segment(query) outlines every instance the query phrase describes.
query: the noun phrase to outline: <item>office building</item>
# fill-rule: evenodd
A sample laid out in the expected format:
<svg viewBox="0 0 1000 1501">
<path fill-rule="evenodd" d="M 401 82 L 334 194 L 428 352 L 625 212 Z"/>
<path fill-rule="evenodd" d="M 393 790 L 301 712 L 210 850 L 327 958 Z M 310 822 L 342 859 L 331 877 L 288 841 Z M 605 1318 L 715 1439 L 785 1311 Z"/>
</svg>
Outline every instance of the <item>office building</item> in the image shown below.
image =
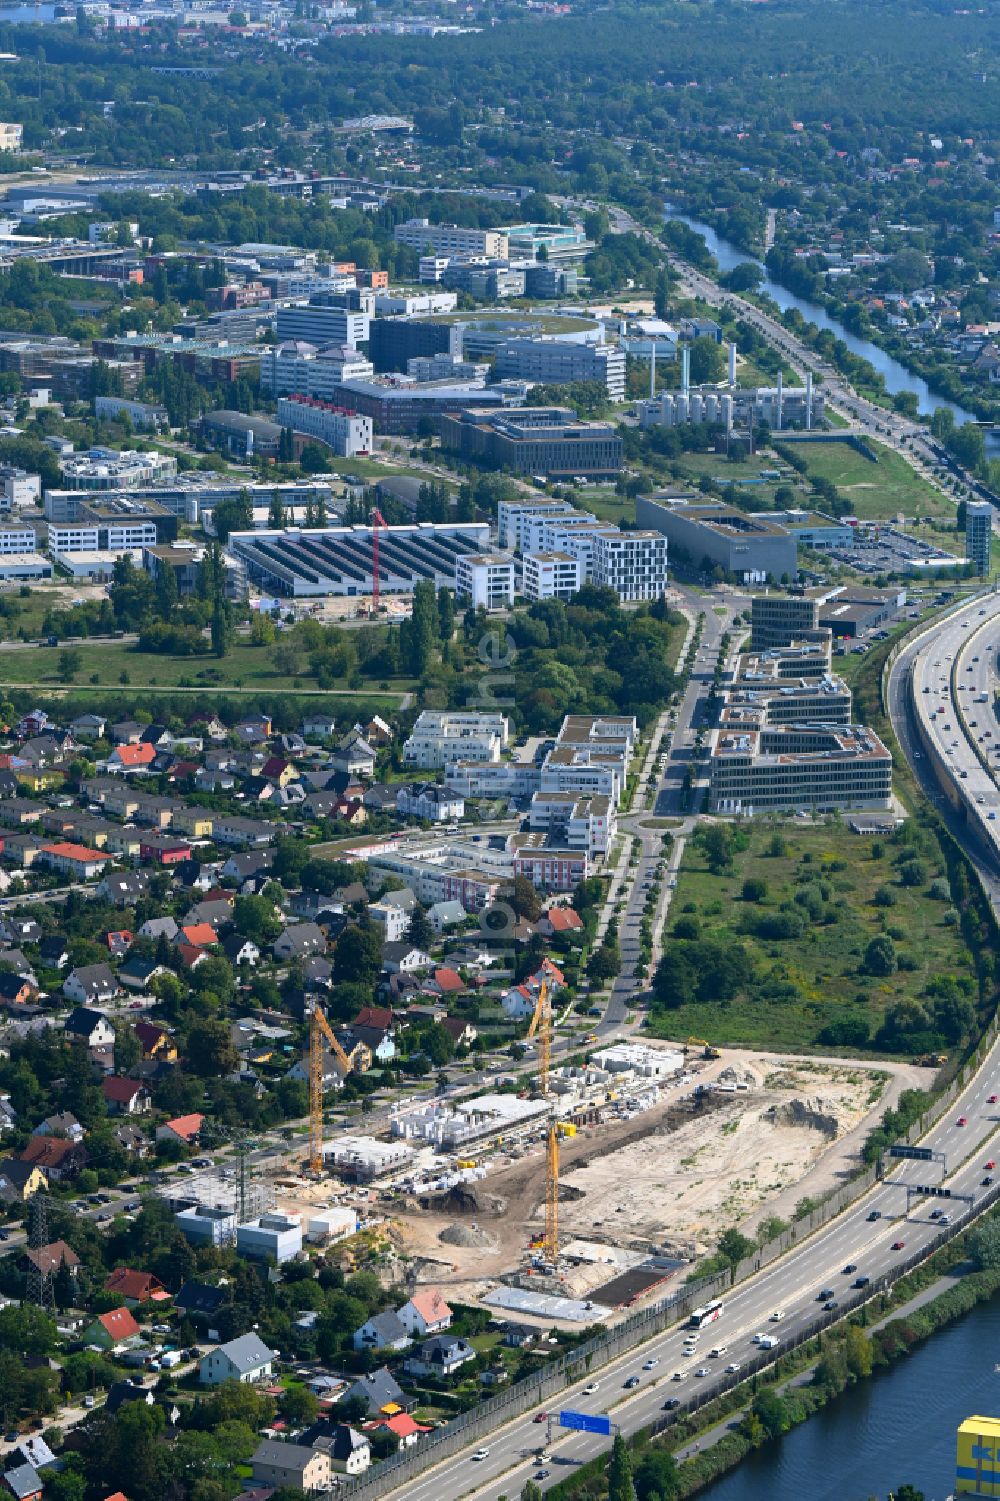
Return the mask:
<svg viewBox="0 0 1000 1501">
<path fill-rule="evenodd" d="M 852 639 L 873 631 L 890 621 L 905 605 L 907 597 L 906 588 L 892 585 L 882 589 L 850 584 L 836 586 L 818 596 L 818 624 L 820 629 L 829 629 L 835 639 Z"/>
<path fill-rule="evenodd" d="M 338 305 L 331 305 L 327 294 L 314 294 L 308 303 L 280 308 L 277 313 L 276 332 L 279 341 L 300 340 L 319 346 L 338 344 L 354 347 L 368 340 L 370 321 L 368 314 Z"/>
<path fill-rule="evenodd" d="M 454 292 L 440 291 L 418 293 L 392 292 L 385 290 L 373 295 L 373 313 L 378 318 L 395 316 L 418 317 L 454 312 L 458 299 Z"/>
<path fill-rule="evenodd" d="M 704 502 L 665 496 L 650 497 L 638 496 L 636 504 L 636 518 L 639 526 L 661 531 L 669 541 L 672 560 L 695 574 L 704 574 L 718 568 L 727 576 L 745 582 L 788 579 L 794 580 L 797 570 L 797 549 L 795 540 L 788 532 L 759 513 L 750 514 L 720 502 Z"/>
<path fill-rule="evenodd" d="M 10 466 L 0 466 L 0 514 L 6 514 L 35 505 L 41 499 L 41 484 L 40 475 Z"/>
<path fill-rule="evenodd" d="M 570 409 L 557 407 L 510 410 L 499 413 L 480 405 L 440 416 L 441 446 L 474 460 L 519 474 L 541 475 L 554 478 L 615 478 L 622 468 L 622 439 L 611 423 L 580 421 Z"/>
<path fill-rule="evenodd" d="M 775 810 L 831 811 L 842 807 L 887 808 L 891 805 L 891 753 L 871 730 L 859 725 L 805 723 L 752 728 L 723 726 L 713 734 L 709 804 L 710 812 L 750 815 Z"/>
<path fill-rule="evenodd" d="M 960 1424 L 957 1433 L 955 1496 L 968 1496 L 973 1498 L 1000 1497 L 1000 1419 L 979 1415 L 969 1417 Z"/>
<path fill-rule="evenodd" d="M 523 591 L 525 598 L 532 601 L 549 598 L 568 599 L 580 589 L 582 581 L 581 565 L 577 558 L 566 552 L 555 552 L 528 554 L 523 561 Z"/>
<path fill-rule="evenodd" d="M 494 302 L 526 295 L 526 273 L 522 268 L 510 266 L 506 260 L 490 261 L 484 258 L 451 259 L 442 275 L 442 280 L 445 285 L 458 291 L 466 291 L 479 300 Z"/>
<path fill-rule="evenodd" d="M 245 570 L 248 579 L 270 593 L 293 597 L 366 596 L 372 593 L 374 563 L 371 526 L 331 526 L 307 530 L 292 528 L 231 533 L 228 550 Z M 421 523 L 380 528 L 379 547 L 381 593 L 411 593 L 420 579 L 430 579 L 438 587 L 454 588 L 457 559 L 465 553 L 481 554 L 489 550 L 489 529 L 486 523 Z"/>
<path fill-rule="evenodd" d="M 447 224 L 431 224 L 427 218 L 412 218 L 394 228 L 394 240 L 424 254 L 434 253 L 441 256 L 464 255 L 481 255 L 491 257 L 506 258 L 509 250 L 507 233 L 503 230 L 470 228 Z"/>
<path fill-rule="evenodd" d="M 157 581 L 167 570 L 173 573 L 178 598 L 187 597 L 195 593 L 199 583 L 201 567 L 204 551 L 190 543 L 174 545 L 166 544 L 143 547 L 142 560 L 144 569 Z"/>
<path fill-rule="evenodd" d="M 993 505 L 987 501 L 971 501 L 966 501 L 966 558 L 974 564 L 977 574 L 981 577 L 987 577 L 990 571 L 990 560 L 992 533 Z"/>
<path fill-rule="evenodd" d="M 103 491 L 118 490 L 152 484 L 175 475 L 177 470 L 176 457 L 155 451 L 143 452 L 121 451 L 100 447 L 93 447 L 85 454 L 72 454 L 59 461 L 65 489 Z"/>
<path fill-rule="evenodd" d="M 450 380 L 418 382 L 405 375 L 395 373 L 366 380 L 356 379 L 346 380 L 333 388 L 330 399 L 334 404 L 370 418 L 377 433 L 395 435 L 420 433 L 438 428 L 442 414 L 461 412 L 472 402 L 500 409 L 521 403 L 525 395 L 525 387 L 496 386 L 485 388 L 482 380 L 463 381 Z"/>
<path fill-rule="evenodd" d="M 545 385 L 575 382 L 593 382 L 602 385 L 611 401 L 619 402 L 625 399 L 626 355 L 617 345 L 592 345 L 546 337 L 511 339 L 499 347 L 496 354 L 496 373 L 499 379 L 519 379 Z"/>
<path fill-rule="evenodd" d="M 351 457 L 370 454 L 372 447 L 373 431 L 371 418 L 315 398 L 295 395 L 280 398 L 277 405 L 277 418 L 280 425 L 300 434 L 319 440 L 340 457 Z"/>
<path fill-rule="evenodd" d="M 515 589 L 515 567 L 511 558 L 502 553 L 462 555 L 456 562 L 455 590 L 458 601 L 476 608 L 482 607 L 490 611 L 510 608 L 513 602 Z"/>
<path fill-rule="evenodd" d="M 819 675 L 794 675 L 794 670 L 807 654 L 779 648 L 771 652 L 741 654 L 732 676 L 723 686 L 724 702 L 723 723 L 732 724 L 738 712 L 768 725 L 805 722 L 849 724 L 851 720 L 852 693 L 844 681 L 825 670 Z"/>
<path fill-rule="evenodd" d="M 352 379 L 371 379 L 375 369 L 367 356 L 350 345 L 334 344 L 321 349 L 303 341 L 289 340 L 261 354 L 261 391 L 276 397 L 293 394 L 332 400 L 340 383 Z"/>
<path fill-rule="evenodd" d="M 297 1256 L 302 1250 L 303 1237 L 300 1216 L 271 1212 L 262 1215 L 258 1218 L 238 1225 L 236 1231 L 236 1253 L 251 1259 L 279 1265 Z"/>
<path fill-rule="evenodd" d="M 491 712 L 425 710 L 418 716 L 410 735 L 402 747 L 405 766 L 428 770 L 444 766 L 453 760 L 498 762 L 509 741 L 509 721 L 502 714 Z"/>
<path fill-rule="evenodd" d="M 766 651 L 773 647 L 786 647 L 793 641 L 804 641 L 817 634 L 819 627 L 817 599 L 806 595 L 785 595 L 770 592 L 753 596 L 751 604 L 751 647 L 754 652 Z"/>
<path fill-rule="evenodd" d="M 616 528 L 608 528 L 597 533 L 594 546 L 593 581 L 595 585 L 613 589 L 622 602 L 660 599 L 665 592 L 667 581 L 667 540 L 662 533 L 655 531 L 621 531 Z"/>
<path fill-rule="evenodd" d="M 461 326 L 453 322 L 440 322 L 400 317 L 374 318 L 370 325 L 369 354 L 376 372 L 383 373 L 406 370 L 410 358 L 449 354 L 460 360 L 463 355 Z"/>
<path fill-rule="evenodd" d="M 786 529 L 799 545 L 818 551 L 827 551 L 853 548 L 858 542 L 857 528 L 845 520 L 839 520 L 814 511 L 794 510 L 768 512 L 768 519 Z"/>
<path fill-rule="evenodd" d="M 266 418 L 228 410 L 217 410 L 203 414 L 200 424 L 201 435 L 210 445 L 240 458 L 249 459 L 255 456 L 277 458 L 282 432 L 280 425 Z"/>
<path fill-rule="evenodd" d="M 509 255 L 513 258 L 542 259 L 549 264 L 566 259 L 581 260 L 592 247 L 581 224 L 534 224 L 528 223 L 509 226 L 500 231 L 507 236 Z"/>
<path fill-rule="evenodd" d="M 485 381 L 491 370 L 487 362 L 476 363 L 457 359 L 449 353 L 439 353 L 432 356 L 416 356 L 407 360 L 406 373 L 411 379 L 420 383 L 435 381 Z"/>
<path fill-rule="evenodd" d="M 569 501 L 553 498 L 543 495 L 532 495 L 499 501 L 497 518 L 498 542 L 500 549 L 517 552 L 524 551 L 525 529 L 529 518 L 537 515 L 556 516 L 574 516 L 580 514 Z"/>
<path fill-rule="evenodd" d="M 0 525 L 0 555 L 7 556 L 19 554 L 35 553 L 37 545 L 37 537 L 34 527 Z"/>
</svg>

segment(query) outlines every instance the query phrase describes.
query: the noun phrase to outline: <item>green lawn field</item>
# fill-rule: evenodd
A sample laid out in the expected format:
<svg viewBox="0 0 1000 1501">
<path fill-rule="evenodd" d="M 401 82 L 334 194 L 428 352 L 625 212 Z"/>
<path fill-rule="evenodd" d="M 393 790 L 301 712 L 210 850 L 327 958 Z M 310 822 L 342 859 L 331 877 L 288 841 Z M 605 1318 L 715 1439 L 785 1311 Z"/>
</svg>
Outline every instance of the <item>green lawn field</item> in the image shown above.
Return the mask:
<svg viewBox="0 0 1000 1501">
<path fill-rule="evenodd" d="M 668 919 L 668 934 L 694 920 L 700 939 L 744 945 L 757 973 L 751 992 L 726 1001 L 695 1001 L 650 1014 L 653 1035 L 682 1040 L 693 1034 L 720 1043 L 805 1050 L 820 1047 L 818 1036 L 826 1025 L 842 1019 L 863 1019 L 874 1036 L 888 1008 L 902 1000 L 921 1000 L 931 979 L 950 974 L 965 980 L 974 976 L 972 961 L 951 911 L 949 895 L 931 893 L 931 882 L 945 878 L 944 862 L 933 835 L 927 835 L 927 850 L 921 856 L 926 877 L 918 888 L 901 885 L 896 859 L 904 853 L 893 841 L 854 835 L 840 822 L 819 826 L 754 826 L 746 849 L 736 854 L 730 870 L 713 875 L 699 846 L 687 843 Z M 777 914 L 787 906 L 807 919 L 803 936 L 778 941 L 763 939 L 745 930 L 764 914 Z M 894 974 L 878 978 L 862 972 L 862 962 L 869 940 L 888 931 L 903 962 Z M 818 921 L 794 900 L 805 886 L 823 893 L 823 912 Z M 764 904 L 742 900 L 743 882 L 748 877 L 762 878 L 767 885 Z M 880 889 L 890 890 L 894 905 L 878 906 L 873 900 Z M 770 852 L 776 834 L 785 842 L 780 853 Z"/>
</svg>

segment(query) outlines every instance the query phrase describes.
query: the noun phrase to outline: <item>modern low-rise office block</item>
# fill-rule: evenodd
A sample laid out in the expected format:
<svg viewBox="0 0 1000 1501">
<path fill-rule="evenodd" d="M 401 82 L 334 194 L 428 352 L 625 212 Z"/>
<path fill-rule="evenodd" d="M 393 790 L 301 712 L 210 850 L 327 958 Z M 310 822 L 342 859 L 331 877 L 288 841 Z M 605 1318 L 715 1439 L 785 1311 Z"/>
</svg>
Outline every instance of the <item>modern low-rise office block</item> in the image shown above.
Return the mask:
<svg viewBox="0 0 1000 1501">
<path fill-rule="evenodd" d="M 712 747 L 709 808 L 712 812 L 750 815 L 775 810 L 831 811 L 840 808 L 889 808 L 892 794 L 892 762 L 890 752 L 873 732 L 862 726 L 799 724 L 718 730 Z"/>
<path fill-rule="evenodd" d="M 317 439 L 340 457 L 352 457 L 369 454 L 372 448 L 373 430 L 371 418 L 315 398 L 293 395 L 279 399 L 277 414 L 279 423 L 296 433 Z"/>
<path fill-rule="evenodd" d="M 526 555 L 523 561 L 523 591 L 525 598 L 533 601 L 550 598 L 568 599 L 580 589 L 582 582 L 581 561 L 568 552 L 555 552 Z"/>
<path fill-rule="evenodd" d="M 480 406 L 440 417 L 441 445 L 467 458 L 516 473 L 561 478 L 611 478 L 622 470 L 622 439 L 611 423 L 580 421 L 569 408 L 525 408 L 500 412 Z"/>
<path fill-rule="evenodd" d="M 594 545 L 593 581 L 596 586 L 613 589 L 622 602 L 660 599 L 665 592 L 667 583 L 667 541 L 661 532 L 653 531 L 621 531 L 616 528 L 609 528 L 596 534 Z"/>
<path fill-rule="evenodd" d="M 789 532 L 760 513 L 749 514 L 722 502 L 703 502 L 686 497 L 639 497 L 635 506 L 638 525 L 662 532 L 668 538 L 672 557 L 683 561 L 691 571 L 704 573 L 718 567 L 727 575 L 745 582 L 788 579 L 794 580 L 797 570 L 797 545 Z"/>
<path fill-rule="evenodd" d="M 624 350 L 615 345 L 593 345 L 543 336 L 534 338 L 514 338 L 499 347 L 496 356 L 496 373 L 499 378 L 521 379 L 545 385 L 575 382 L 594 382 L 603 386 L 611 401 L 618 402 L 625 399 L 626 356 Z"/>
<path fill-rule="evenodd" d="M 482 607 L 490 611 L 508 608 L 513 603 L 515 588 L 515 567 L 511 557 L 498 553 L 464 555 L 457 560 L 455 583 L 456 595 L 460 601 L 469 603 L 474 608 Z"/>
</svg>

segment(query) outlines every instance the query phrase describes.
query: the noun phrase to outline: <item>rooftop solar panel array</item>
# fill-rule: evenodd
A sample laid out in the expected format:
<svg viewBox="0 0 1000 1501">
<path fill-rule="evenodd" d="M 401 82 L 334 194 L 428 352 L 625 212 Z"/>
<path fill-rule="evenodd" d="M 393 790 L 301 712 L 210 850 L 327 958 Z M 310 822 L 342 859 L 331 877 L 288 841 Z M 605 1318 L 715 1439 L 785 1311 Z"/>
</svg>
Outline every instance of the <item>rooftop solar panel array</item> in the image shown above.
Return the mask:
<svg viewBox="0 0 1000 1501">
<path fill-rule="evenodd" d="M 362 594 L 371 592 L 373 571 L 372 529 L 363 527 L 316 530 L 232 534 L 229 547 L 244 561 L 251 579 L 276 592 L 289 595 L 340 594 Z M 459 526 L 425 525 L 385 528 L 379 535 L 379 586 L 386 591 L 411 591 L 421 579 L 431 579 L 437 584 L 454 584 L 456 561 L 460 556 L 482 552 L 488 545 L 488 527 L 484 524 Z"/>
</svg>

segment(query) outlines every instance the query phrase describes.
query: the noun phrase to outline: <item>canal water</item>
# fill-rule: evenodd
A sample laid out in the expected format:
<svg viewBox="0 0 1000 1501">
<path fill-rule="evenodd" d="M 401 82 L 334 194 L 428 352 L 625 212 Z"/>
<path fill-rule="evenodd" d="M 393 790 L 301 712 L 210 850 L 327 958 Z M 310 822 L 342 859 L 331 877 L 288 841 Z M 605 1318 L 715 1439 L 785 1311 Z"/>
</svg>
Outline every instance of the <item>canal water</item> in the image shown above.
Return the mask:
<svg viewBox="0 0 1000 1501">
<path fill-rule="evenodd" d="M 761 288 L 783 311 L 792 308 L 798 309 L 806 320 L 830 331 L 845 343 L 853 353 L 869 361 L 884 377 L 886 390 L 893 395 L 903 390 L 915 392 L 921 414 L 930 415 L 936 407 L 950 407 L 958 423 L 976 420 L 974 414 L 941 396 L 935 395 L 923 380 L 875 344 L 850 332 L 821 305 L 797 295 L 773 280 L 761 262 L 735 245 L 720 238 L 712 226 L 691 218 L 666 205 L 666 217 L 679 219 L 704 238 L 723 273 L 740 264 L 753 263 L 761 266 L 763 277 Z"/>
<path fill-rule="evenodd" d="M 887 1370 L 847 1392 L 788 1435 L 756 1452 L 733 1472 L 699 1494 L 699 1501 L 856 1501 L 883 1498 L 906 1481 L 923 1491 L 928 1501 L 943 1501 L 953 1493 L 957 1424 L 973 1414 L 1000 1415 L 1000 1298 L 971 1312 Z"/>
<path fill-rule="evenodd" d="M 36 4 L 18 4 L 12 5 L 0 4 L 0 24 L 50 24 L 56 21 L 56 8 L 54 3 L 40 3 Z"/>
</svg>

